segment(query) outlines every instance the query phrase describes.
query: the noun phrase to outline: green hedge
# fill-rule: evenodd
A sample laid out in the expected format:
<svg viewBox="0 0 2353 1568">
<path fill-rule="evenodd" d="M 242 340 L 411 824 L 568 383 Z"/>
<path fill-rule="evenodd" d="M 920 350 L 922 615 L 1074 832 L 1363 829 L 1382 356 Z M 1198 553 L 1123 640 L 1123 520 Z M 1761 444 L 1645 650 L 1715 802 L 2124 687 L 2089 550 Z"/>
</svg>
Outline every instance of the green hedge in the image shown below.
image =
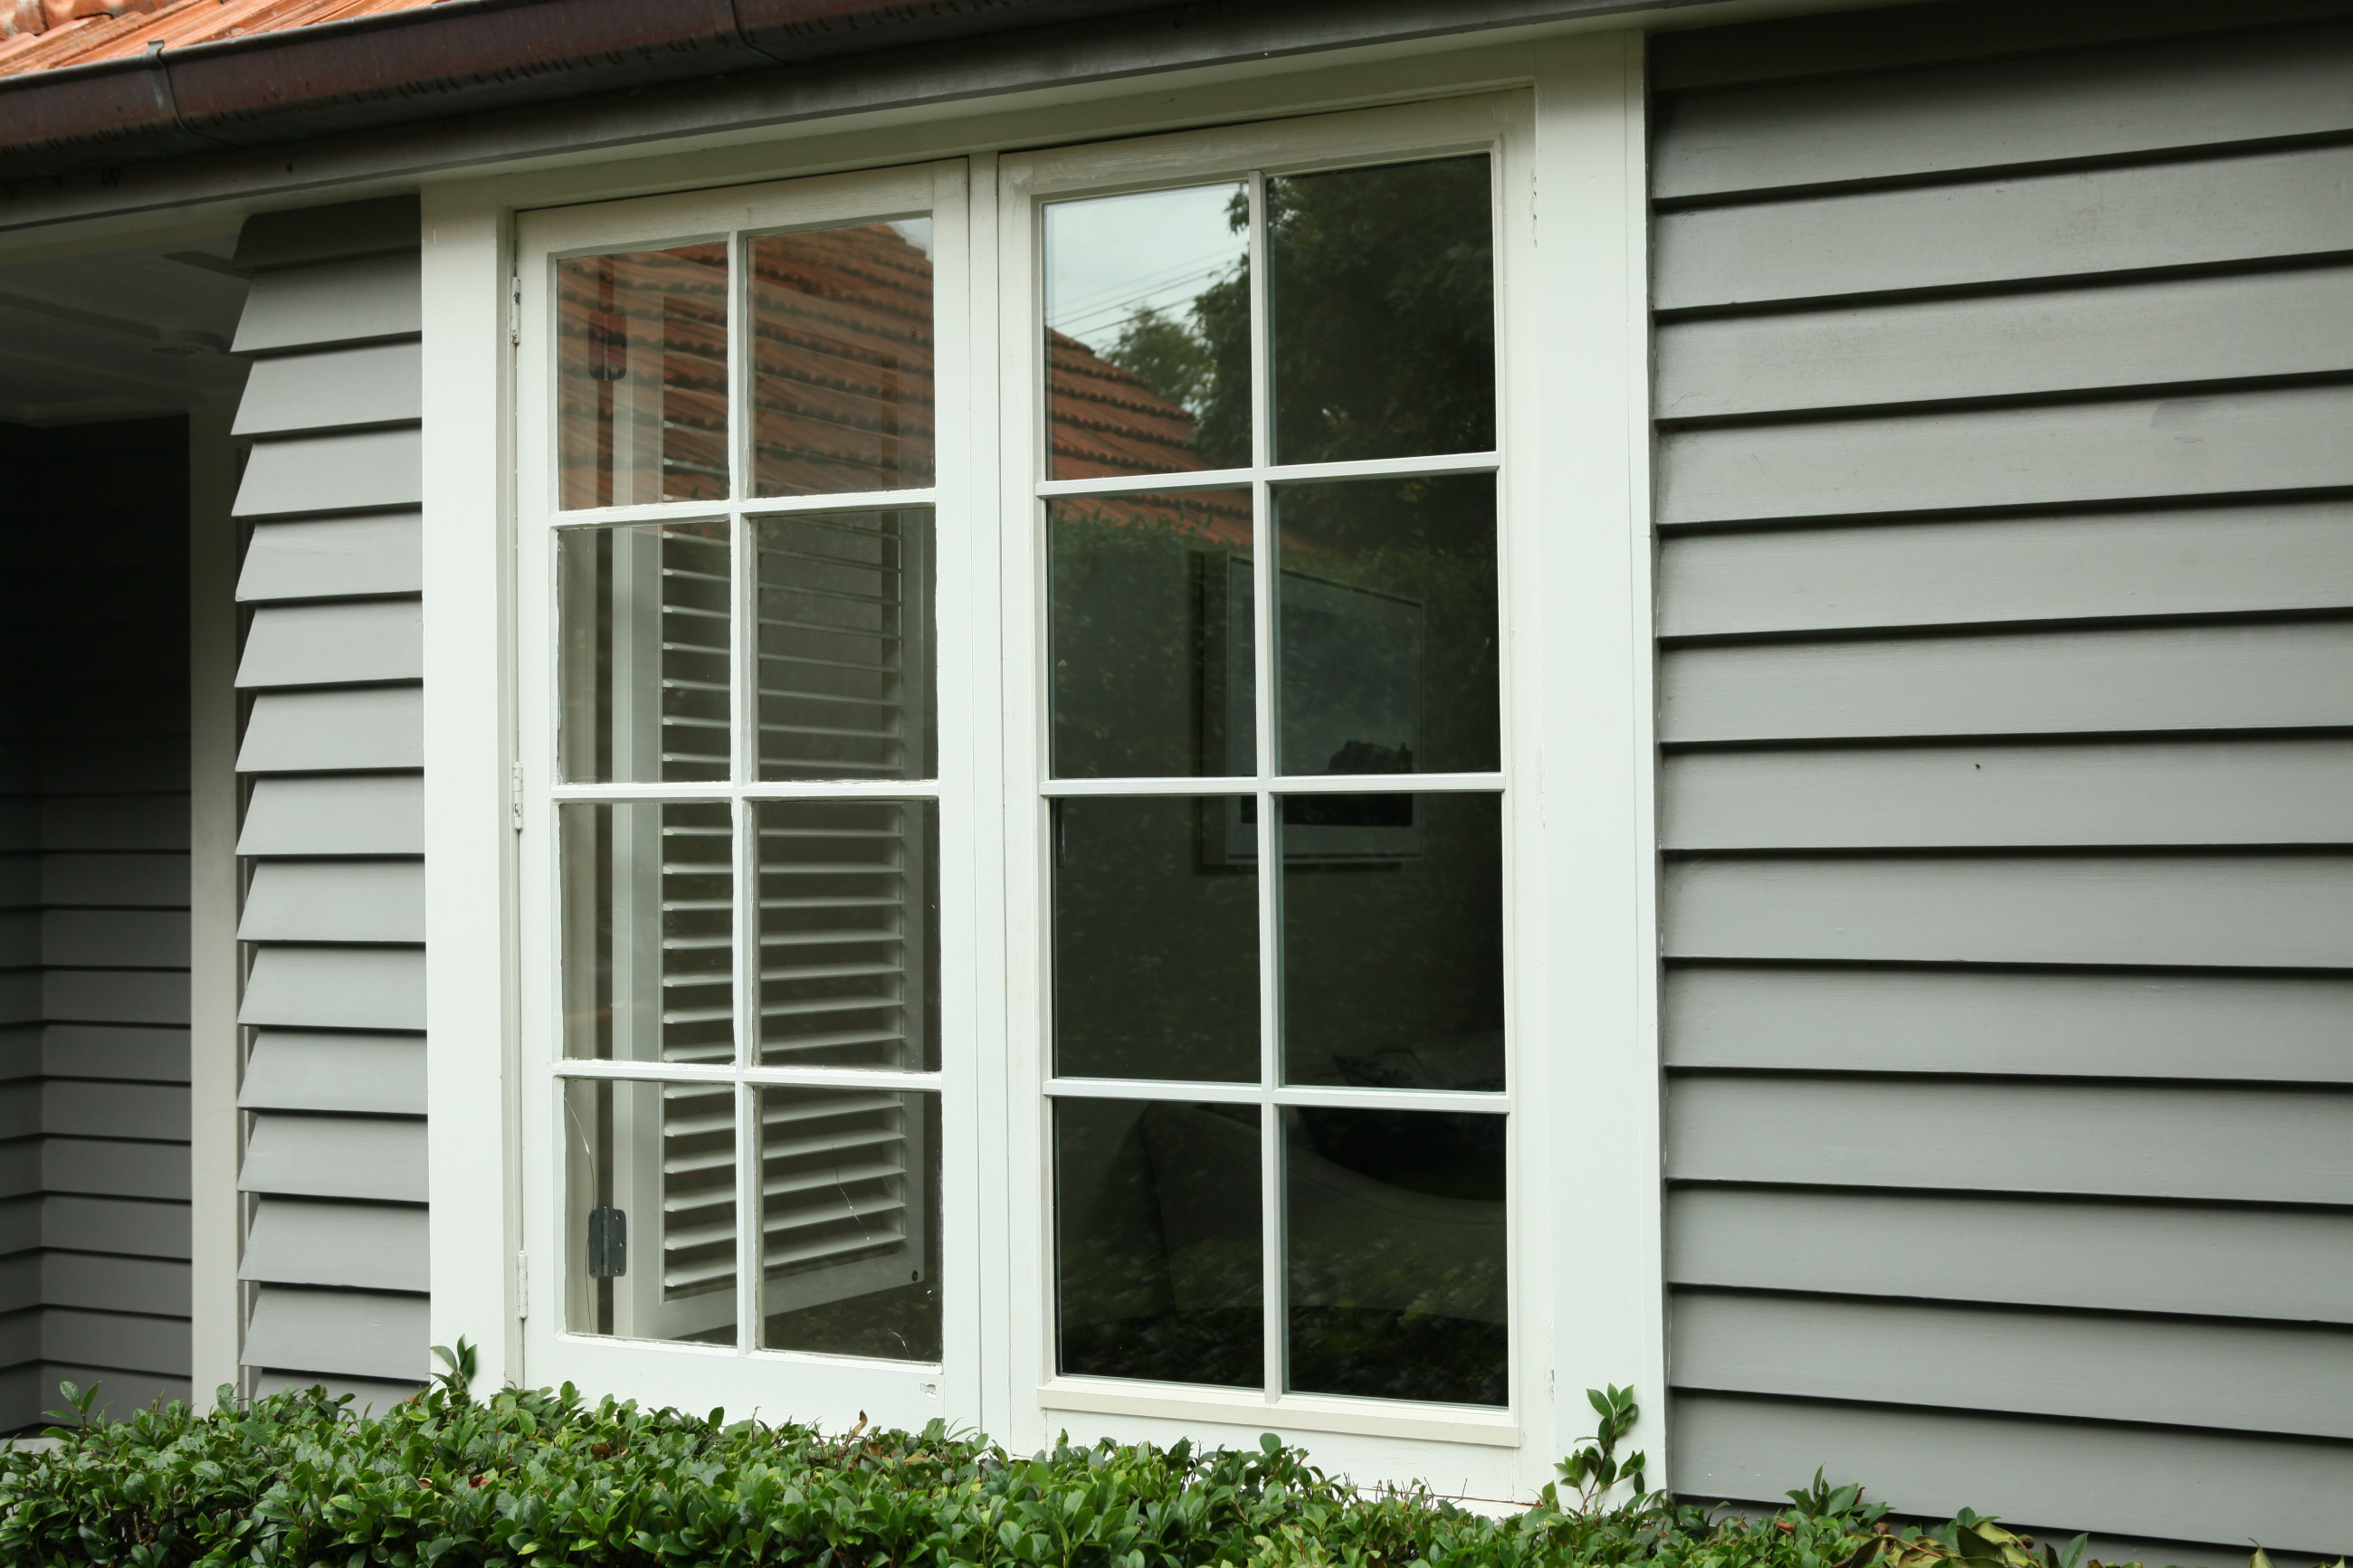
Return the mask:
<svg viewBox="0 0 2353 1568">
<path fill-rule="evenodd" d="M 1595 1396 L 1601 1437 L 1563 1467 L 1564 1483 L 1530 1512 L 1496 1521 L 1419 1492 L 1356 1495 L 1268 1436 L 1258 1451 L 1066 1445 L 1025 1459 L 934 1424 L 920 1434 L 732 1424 L 559 1392 L 512 1390 L 476 1401 L 450 1381 L 367 1419 L 314 1390 L 223 1405 L 210 1415 L 166 1404 L 123 1421 L 53 1428 L 56 1447 L 0 1456 L 0 1561 L 14 1565 L 401 1564 L 712 1568 L 786 1563 L 831 1568 L 1550 1568 L 1642 1562 L 1714 1568 L 1924 1568 L 1951 1561 L 1996 1568 L 2068 1568 L 2075 1555 L 2032 1546 L 1971 1515 L 1933 1532 L 1891 1530 L 1854 1488 L 1814 1488 L 1773 1519 L 1717 1519 L 1651 1494 L 1606 1506 L 1600 1499 L 1641 1485 L 1639 1459 L 1616 1460 L 1613 1447 L 1635 1414 L 1625 1390 Z"/>
</svg>

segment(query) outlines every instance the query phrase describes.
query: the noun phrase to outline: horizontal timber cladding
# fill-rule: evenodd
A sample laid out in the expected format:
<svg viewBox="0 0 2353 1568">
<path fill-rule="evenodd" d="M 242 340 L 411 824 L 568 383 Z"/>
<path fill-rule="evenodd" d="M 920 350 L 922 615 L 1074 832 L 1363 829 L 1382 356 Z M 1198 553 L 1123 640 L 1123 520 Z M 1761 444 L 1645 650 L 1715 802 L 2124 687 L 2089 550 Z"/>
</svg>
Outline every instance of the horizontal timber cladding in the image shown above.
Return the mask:
<svg viewBox="0 0 2353 1568">
<path fill-rule="evenodd" d="M 1662 441 L 1658 518 L 1666 526 L 2198 497 L 2238 497 L 2248 493 L 2353 487 L 2353 451 L 2337 438 L 2353 419 L 2353 386 L 2321 385 L 2131 397 L 2059 405 L 1972 408 L 1748 425 L 1712 425 L 1668 433 Z"/>
<path fill-rule="evenodd" d="M 2235 1542 L 2323 1552 L 2353 1532 L 2353 5 L 2033 7 L 1997 0 L 1662 34 L 1652 44 L 1659 673 L 1672 1479 L 1686 1492 L 1769 1503 L 1823 1467 L 1909 1513 L 1976 1507 L 2039 1529 L 2176 1544 L 2150 1561 L 2221 1561 Z"/>
<path fill-rule="evenodd" d="M 1664 636 L 1695 638 L 1853 629 L 1860 616 L 1877 630 L 1958 628 L 1969 626 L 2342 609 L 2353 605 L 2353 501 L 2335 498 L 2316 501 L 2019 516 L 1714 532 L 1679 537 L 1662 585 Z"/>
<path fill-rule="evenodd" d="M 258 608 L 252 616 L 237 677 L 238 686 L 249 689 L 298 687 L 418 679 L 421 676 L 421 601 L 412 599 L 308 604 Z"/>
<path fill-rule="evenodd" d="M 2346 1020 L 2353 1016 L 2353 978 L 2140 970 L 1742 963 L 1685 962 L 1671 970 L 1663 996 L 1670 1068 L 1792 1072 L 1989 1073 L 2015 1077 L 2083 1077 L 2353 1085 L 2353 1053 L 2345 1048 Z"/>
<path fill-rule="evenodd" d="M 262 1029 L 255 1034 L 238 1100 L 244 1108 L 391 1114 L 422 1114 L 425 1110 L 425 1062 L 422 1043 L 413 1035 Z"/>
<path fill-rule="evenodd" d="M 413 510 L 258 524 L 250 532 L 237 592 L 243 602 L 293 601 L 420 592 L 423 584 L 419 517 Z"/>
<path fill-rule="evenodd" d="M 428 1333 L 426 1297 L 265 1285 L 257 1289 L 254 1310 L 247 1331 L 247 1353 L 250 1362 L 295 1372 L 326 1371 L 384 1379 L 418 1376 L 422 1370 L 422 1350 Z"/>
<path fill-rule="evenodd" d="M 2353 251 L 2353 149 L 2333 144 L 2233 157 L 2168 161 L 1998 179 L 1916 184 L 1897 189 L 1662 211 L 1655 231 L 1655 305 L 1669 310 L 1837 300 L 2051 281 L 2108 281 L 2114 275 L 2161 268 L 2218 268 L 2335 258 Z M 1680 135 L 1671 116 L 1662 125 L 1662 142 Z"/>
<path fill-rule="evenodd" d="M 427 1223 L 424 1210 L 406 1205 L 360 1205 L 266 1196 L 256 1206 L 241 1267 L 241 1278 L 252 1280 L 306 1285 L 425 1291 L 427 1284 Z"/>
<path fill-rule="evenodd" d="M 1685 1297 L 1678 1322 L 1677 1353 L 1686 1386 L 1757 1394 L 1915 1402 L 1928 1393 L 1947 1405 L 2316 1436 L 2353 1438 L 2353 1359 L 2338 1331 L 2309 1326 L 2213 1322 L 2140 1314 L 2055 1314 L 1978 1306 L 1794 1295 L 1760 1297 L 1694 1290 Z M 2171 1369 L 2166 1378 L 2143 1375 L 2152 1364 Z"/>
<path fill-rule="evenodd" d="M 1685 1488 L 1740 1498 L 1807 1486 L 1819 1466 L 1832 1473 L 1880 1476 L 1880 1495 L 1905 1495 L 1921 1512 L 1947 1514 L 1996 1489 L 2016 1499 L 2014 1522 L 2082 1513 L 2087 1490 L 2107 1500 L 2106 1511 L 2133 1519 L 2148 1537 L 2194 1541 L 2217 1515 L 2259 1520 L 2271 1537 L 2283 1540 L 2342 1540 L 2343 1445 L 2188 1427 L 2150 1426 L 1833 1402 L 1792 1401 L 1694 1392 L 1682 1398 L 1677 1421 Z M 1809 1456 L 1803 1469 L 1779 1451 L 1784 1442 Z"/>
<path fill-rule="evenodd" d="M 58 1404 L 58 1379 L 103 1384 L 102 1406 L 123 1415 L 159 1394 L 185 1398 L 190 1370 L 188 1084 L 187 458 L 185 422 L 175 419 L 58 426 L 20 444 L 3 429 L 12 568 L 0 575 L 0 1431 L 33 1426 Z"/>
<path fill-rule="evenodd" d="M 259 266 L 235 345 L 254 361 L 234 429 L 254 444 L 235 508 L 252 526 L 237 595 L 250 613 L 236 682 L 252 697 L 237 766 L 250 784 L 237 849 L 248 870 L 238 933 L 250 957 L 241 1008 L 248 1054 L 239 1096 L 248 1131 L 238 1188 L 252 1196 L 240 1273 L 253 1301 L 242 1354 L 256 1389 L 322 1383 L 382 1407 L 427 1373 L 425 1136 L 421 557 L 421 323 L 416 250 L 386 255 L 385 233 L 415 234 L 415 205 L 393 202 L 272 216 L 249 260 Z"/>
<path fill-rule="evenodd" d="M 1676 849 L 1922 848 L 1945 847 L 2260 846 L 2340 844 L 2353 828 L 2353 739 L 2292 737 L 2218 742 L 2067 740 L 2029 744 L 1989 742 L 1887 747 L 1689 751 L 1678 756 L 1664 775 L 1662 840 Z"/>
<path fill-rule="evenodd" d="M 244 774 L 370 770 L 418 771 L 423 756 L 421 686 L 410 684 L 263 692 L 252 701 L 237 759 L 238 771 Z"/>
<path fill-rule="evenodd" d="M 248 800 L 237 849 L 244 856 L 417 855 L 424 847 L 422 777 L 417 773 L 272 776 L 258 780 Z"/>
</svg>

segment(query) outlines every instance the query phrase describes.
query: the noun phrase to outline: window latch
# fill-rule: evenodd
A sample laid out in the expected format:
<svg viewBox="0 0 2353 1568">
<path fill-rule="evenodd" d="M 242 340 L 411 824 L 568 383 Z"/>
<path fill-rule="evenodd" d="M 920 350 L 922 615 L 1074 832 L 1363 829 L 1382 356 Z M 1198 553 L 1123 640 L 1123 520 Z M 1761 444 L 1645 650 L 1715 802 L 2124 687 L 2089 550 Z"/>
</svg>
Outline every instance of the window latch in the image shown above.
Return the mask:
<svg viewBox="0 0 2353 1568">
<path fill-rule="evenodd" d="M 512 831 L 519 833 L 524 829 L 523 768 L 521 763 L 511 765 L 510 794 L 511 826 Z"/>
</svg>

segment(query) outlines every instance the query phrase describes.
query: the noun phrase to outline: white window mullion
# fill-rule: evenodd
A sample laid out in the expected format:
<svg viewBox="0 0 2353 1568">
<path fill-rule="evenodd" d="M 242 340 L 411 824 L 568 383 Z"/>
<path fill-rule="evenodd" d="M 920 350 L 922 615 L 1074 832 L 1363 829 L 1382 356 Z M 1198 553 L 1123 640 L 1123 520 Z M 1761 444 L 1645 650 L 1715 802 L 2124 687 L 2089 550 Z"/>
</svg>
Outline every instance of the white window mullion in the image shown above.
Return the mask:
<svg viewBox="0 0 2353 1568">
<path fill-rule="evenodd" d="M 1273 814 L 1278 803 L 1263 784 L 1277 770 L 1278 707 L 1277 703 L 1274 597 L 1276 543 L 1270 487 L 1263 475 L 1273 456 L 1268 226 L 1265 176 L 1253 171 L 1248 184 L 1253 563 L 1252 614 L 1257 836 L 1261 1047 L 1259 1106 L 1262 1326 L 1264 1395 L 1271 1403 L 1284 1389 L 1285 1341 L 1282 1255 L 1282 1125 L 1271 1090 L 1280 1080 L 1282 1014 L 1280 931 L 1279 825 Z"/>
</svg>

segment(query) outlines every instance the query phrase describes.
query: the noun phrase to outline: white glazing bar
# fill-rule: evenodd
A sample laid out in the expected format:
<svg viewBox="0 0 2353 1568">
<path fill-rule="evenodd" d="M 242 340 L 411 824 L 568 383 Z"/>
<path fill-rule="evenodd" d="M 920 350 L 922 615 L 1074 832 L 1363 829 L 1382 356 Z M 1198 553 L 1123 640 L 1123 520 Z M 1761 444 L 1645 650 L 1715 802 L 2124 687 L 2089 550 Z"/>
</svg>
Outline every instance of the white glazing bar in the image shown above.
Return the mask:
<svg viewBox="0 0 2353 1568">
<path fill-rule="evenodd" d="M 1499 452 L 1492 451 L 1381 458 L 1353 459 L 1242 468 L 1039 481 L 1035 489 L 1041 498 L 1156 491 L 1173 491 L 1236 488 L 1258 477 L 1276 483 L 1388 477 L 1496 472 L 1502 463 Z"/>
<path fill-rule="evenodd" d="M 1269 1401 L 1278 1398 L 1284 1384 L 1285 1348 L 1282 1254 L 1282 1129 L 1278 1111 L 1266 1093 L 1280 1079 L 1282 1010 L 1280 950 L 1279 830 L 1272 796 L 1262 788 L 1256 790 L 1261 1044 L 1259 1097 L 1261 1185 L 1262 1393 Z M 1260 782 L 1275 773 L 1278 727 L 1274 626 L 1275 536 L 1270 488 L 1262 475 L 1272 458 L 1271 317 L 1268 282 L 1266 187 L 1263 174 L 1253 171 L 1249 179 L 1251 408 L 1252 513 L 1253 650 L 1255 773 Z"/>
<path fill-rule="evenodd" d="M 945 1081 L 940 1073 L 845 1067 L 749 1067 L 739 1069 L 731 1066 L 651 1061 L 612 1061 L 589 1058 L 565 1058 L 553 1065 L 556 1075 L 563 1078 L 639 1081 L 690 1081 L 716 1084 L 738 1080 L 809 1088 L 839 1087 L 937 1092 Z M 1258 1091 L 1253 1086 L 1240 1086 L 1242 1100 L 1254 1099 Z M 1119 1096 L 1082 1087 L 1077 1092 L 1113 1099 Z M 1219 1086 L 1175 1086 L 1180 1099 L 1195 1089 Z M 1133 1086 L 1116 1086 L 1129 1097 L 1135 1097 Z M 1105 1080 L 1079 1080 L 1083 1086 Z"/>
<path fill-rule="evenodd" d="M 850 511 L 937 506 L 940 492 L 934 488 L 837 492 L 749 499 L 741 504 L 747 513 L 759 516 L 809 512 Z"/>
<path fill-rule="evenodd" d="M 758 1363 L 849 1369 L 872 1368 L 908 1372 L 939 1373 L 944 1371 L 944 1363 L 905 1362 L 877 1356 L 840 1354 L 829 1355 L 808 1352 L 755 1349 L 749 1352 L 749 1359 Z"/>
<path fill-rule="evenodd" d="M 1261 1085 L 1251 1083 L 1069 1078 L 1050 1078 L 1046 1085 L 1049 1093 L 1064 1098 L 1167 1100 L 1226 1104 L 1258 1104 L 1266 1093 Z"/>
<path fill-rule="evenodd" d="M 731 1083 L 737 1076 L 736 1069 L 728 1065 L 702 1065 L 691 1063 L 566 1058 L 553 1063 L 553 1070 L 560 1078 L 639 1080 L 690 1081 L 711 1083 Z"/>
<path fill-rule="evenodd" d="M 759 1142 L 763 1129 L 758 1089 L 738 1082 L 735 1092 L 737 1124 L 735 1161 L 736 1194 L 735 1215 L 737 1330 L 734 1349 L 738 1355 L 745 1354 L 759 1342 L 762 1324 L 762 1285 L 765 1260 L 764 1256 L 762 1160 Z"/>
<path fill-rule="evenodd" d="M 1504 786 L 1504 774 L 1490 773 L 1426 773 L 1339 774 L 1300 776 L 1267 780 L 1265 788 L 1278 795 L 1385 794 L 1435 792 L 1500 792 Z"/>
<path fill-rule="evenodd" d="M 749 458 L 754 423 L 750 416 L 754 363 L 750 339 L 752 279 L 749 238 L 739 231 L 730 235 L 727 243 L 729 268 L 727 343 L 727 451 L 729 467 L 728 496 L 738 500 L 749 492 L 751 468 Z"/>
<path fill-rule="evenodd" d="M 774 781 L 727 787 L 691 784 L 560 784 L 549 786 L 556 800 L 637 800 L 714 801 L 729 799 L 935 799 L 941 792 L 938 781 L 859 780 Z"/>
<path fill-rule="evenodd" d="M 1513 1097 L 1507 1092 L 1370 1089 L 1335 1085 L 1275 1086 L 1165 1080 L 1056 1078 L 1047 1080 L 1047 1091 L 1060 1098 L 1166 1100 L 1213 1103 L 1370 1110 L 1432 1110 L 1502 1114 L 1511 1110 Z M 860 1079 L 860 1088 L 872 1080 Z"/>
<path fill-rule="evenodd" d="M 1276 1086 L 1269 1097 L 1278 1106 L 1370 1110 L 1424 1110 L 1504 1114 L 1511 1110 L 1512 1096 L 1508 1093 L 1430 1089 L 1381 1089 L 1327 1085 Z"/>
<path fill-rule="evenodd" d="M 749 498 L 732 503 L 715 503 L 710 500 L 678 500 L 565 510 L 546 515 L 546 526 L 556 529 L 616 525 L 635 522 L 671 522 L 715 520 L 721 513 L 739 510 L 756 515 L 807 511 L 857 510 L 937 505 L 940 492 L 934 488 L 834 492 L 796 496 Z M 1183 488 L 1200 488 L 1194 474 L 1185 474 Z M 1064 481 L 1082 489 L 1105 481 Z M 1134 488 L 1171 488 L 1155 481 Z"/>
<path fill-rule="evenodd" d="M 639 522 L 675 523 L 720 521 L 731 514 L 731 504 L 705 500 L 644 503 L 566 510 L 546 516 L 546 526 L 559 531 L 579 527 L 614 526 Z"/>
<path fill-rule="evenodd" d="M 1254 171 L 1248 177 L 1249 231 L 1248 261 L 1250 286 L 1250 358 L 1251 397 L 1251 464 L 1254 470 L 1263 470 L 1272 462 L 1271 358 L 1271 322 L 1268 282 L 1266 194 L 1264 174 Z"/>
<path fill-rule="evenodd" d="M 917 1072 L 886 1068 L 863 1068 L 849 1067 L 748 1067 L 740 1074 L 746 1082 L 803 1088 L 843 1088 L 884 1089 L 898 1092 L 940 1092 L 945 1081 L 942 1072 Z"/>
<path fill-rule="evenodd" d="M 1167 472 L 1039 480 L 1034 489 L 1042 500 L 1075 495 L 1107 495 L 1143 492 L 1176 492 L 1239 488 L 1250 482 L 1255 471 L 1248 467 L 1208 470 L 1176 470 Z"/>
<path fill-rule="evenodd" d="M 1254 776 L 1230 776 L 1217 778 L 1170 778 L 1055 779 L 1040 781 L 1040 792 L 1048 797 L 1153 795 L 1207 795 L 1252 793 L 1259 785 Z"/>
<path fill-rule="evenodd" d="M 747 521 L 739 514 L 730 519 L 730 551 L 731 558 L 729 662 L 731 731 L 731 780 L 739 784 L 757 774 L 758 719 L 756 557 Z"/>
<path fill-rule="evenodd" d="M 1279 795 L 1447 793 L 1500 793 L 1505 786 L 1505 775 L 1496 773 L 1307 775 L 1284 778 L 1078 779 L 1043 781 L 1039 788 L 1047 797 L 1164 795 L 1192 796 L 1250 793 L 1261 790 Z"/>
</svg>

